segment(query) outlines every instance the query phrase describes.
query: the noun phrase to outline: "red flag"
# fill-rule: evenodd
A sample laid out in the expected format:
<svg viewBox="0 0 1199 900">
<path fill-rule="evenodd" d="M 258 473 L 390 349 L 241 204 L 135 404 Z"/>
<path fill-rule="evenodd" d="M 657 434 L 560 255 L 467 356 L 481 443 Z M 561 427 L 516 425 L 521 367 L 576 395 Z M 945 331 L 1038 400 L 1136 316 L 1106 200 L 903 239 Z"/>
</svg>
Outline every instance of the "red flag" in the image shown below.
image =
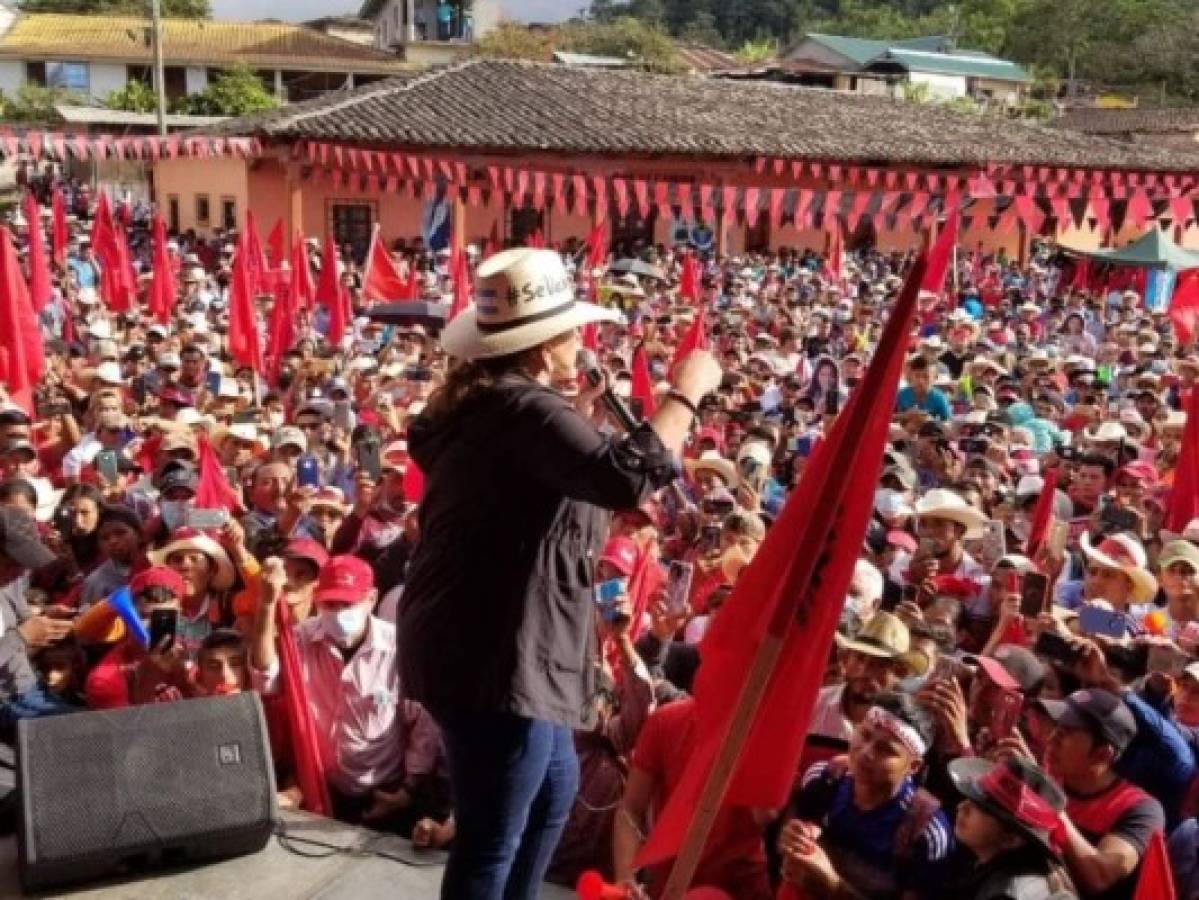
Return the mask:
<svg viewBox="0 0 1199 900">
<path fill-rule="evenodd" d="M 291 286 L 293 306 L 312 309 L 314 304 L 315 290 L 312 279 L 312 274 L 306 246 L 301 233 L 297 230 L 294 236 L 291 251 Z"/>
<path fill-rule="evenodd" d="M 102 262 L 101 281 L 101 292 L 106 305 L 115 312 L 126 312 L 132 308 L 136 300 L 137 284 L 123 230 L 115 227 L 104 236 L 108 243 L 108 248 L 102 256 L 97 250 Z"/>
<path fill-rule="evenodd" d="M 247 251 L 248 240 L 243 236 L 233 262 L 229 302 L 230 314 L 228 336 L 229 352 L 236 362 L 251 369 L 255 374 L 262 374 L 264 370 L 262 351 L 252 290 L 249 255 Z"/>
<path fill-rule="evenodd" d="M 252 298 L 269 291 L 271 286 L 268 277 L 270 266 L 265 254 L 252 209 L 247 209 L 244 247 L 246 252 L 246 261 Z"/>
<path fill-rule="evenodd" d="M 1174 478 L 1170 493 L 1164 528 L 1180 534 L 1193 518 L 1199 517 L 1199 387 L 1188 392 L 1185 404 L 1186 418 L 1181 446 L 1174 473 Z"/>
<path fill-rule="evenodd" d="M 1048 469 L 1045 473 L 1043 486 L 1035 507 L 1026 548 L 1026 556 L 1034 561 L 1047 540 L 1054 521 L 1053 511 L 1055 502 L 1058 473 L 1056 469 Z"/>
<path fill-rule="evenodd" d="M 379 237 L 378 227 L 376 227 L 371 243 L 364 277 L 363 292 L 364 299 L 369 303 L 376 300 L 381 300 L 394 302 L 403 299 L 408 291 L 408 281 L 400 276 L 391 255 Z"/>
<path fill-rule="evenodd" d="M 1199 334 L 1199 269 L 1189 269 L 1179 273 L 1170 303 L 1168 314 L 1178 338 L 1183 345 L 1192 343 Z"/>
<path fill-rule="evenodd" d="M 753 560 L 744 571 L 701 644 L 702 663 L 695 683 L 696 747 L 681 778 L 637 858 L 637 867 L 674 857 L 686 839 L 695 840 L 689 825 L 728 739 L 745 741 L 727 769 L 727 781 L 711 783 L 722 790 L 704 799 L 718 804 L 779 809 L 792 789 L 802 746 L 871 510 L 911 324 L 929 260 L 922 255 L 913 268 L 889 320 L 864 381 L 864 389 L 854 391 Z M 747 703 L 753 714 L 744 731 L 731 729 L 732 716 Z M 930 255 L 941 266 L 949 251 L 942 240 Z"/>
<path fill-rule="evenodd" d="M 194 502 L 195 507 L 203 509 L 224 509 L 240 514 L 243 510 L 239 497 L 228 481 L 216 452 L 205 434 L 201 434 L 198 440 L 198 478 Z"/>
<path fill-rule="evenodd" d="M 283 261 L 287 259 L 287 253 L 285 245 L 285 234 L 284 221 L 279 217 L 267 237 L 267 249 L 271 266 L 277 269 L 282 266 Z"/>
<path fill-rule="evenodd" d="M 605 267 L 609 253 L 609 231 L 606 221 L 600 219 L 589 232 L 587 239 L 588 256 L 587 263 L 590 276 L 590 270 Z"/>
<path fill-rule="evenodd" d="M 696 350 L 708 350 L 708 341 L 705 318 L 705 309 L 702 305 L 698 308 L 696 317 L 678 345 L 671 364 L 672 371 L 680 364 L 687 355 Z"/>
<path fill-rule="evenodd" d="M 826 275 L 835 285 L 842 286 L 844 282 L 844 257 L 843 238 L 840 223 L 833 218 L 829 256 L 826 269 Z"/>
<path fill-rule="evenodd" d="M 268 367 L 272 384 L 276 385 L 283 355 L 294 346 L 296 335 L 296 312 L 291 285 L 287 279 L 281 279 L 277 290 L 268 328 L 268 345 L 266 353 Z"/>
<path fill-rule="evenodd" d="M 338 346 L 344 336 L 347 323 L 344 300 L 341 295 L 341 286 L 337 271 L 338 258 L 335 243 L 331 234 L 326 237 L 322 262 L 315 294 L 315 302 L 326 309 L 328 317 L 327 339 L 332 346 Z"/>
<path fill-rule="evenodd" d="M 1159 830 L 1153 834 L 1144 856 L 1133 900 L 1176 900 L 1177 895 L 1173 881 L 1171 866 L 1163 832 Z"/>
<path fill-rule="evenodd" d="M 177 301 L 177 295 L 175 274 L 168 250 L 165 223 L 161 216 L 155 214 L 152 225 L 153 251 L 152 274 L 150 293 L 150 308 L 155 320 L 163 325 L 168 323 Z"/>
<path fill-rule="evenodd" d="M 640 635 L 646 614 L 652 597 L 665 585 L 666 577 L 658 561 L 657 554 L 641 547 L 632 573 L 629 580 L 628 595 L 633 608 L 632 617 L 631 636 L 635 641 Z"/>
<path fill-rule="evenodd" d="M 7 228 L 0 227 L 0 380 L 5 386 L 10 397 L 30 415 L 34 415 L 33 389 L 44 373 L 44 359 L 40 332 L 10 233 Z"/>
<path fill-rule="evenodd" d="M 469 259 L 464 246 L 459 232 L 455 228 L 452 250 L 449 263 L 450 274 L 453 282 L 453 297 L 449 317 L 450 321 L 471 304 L 471 275 Z M 534 246 L 530 241 L 529 246 Z"/>
<path fill-rule="evenodd" d="M 956 244 L 958 235 L 960 216 L 957 209 L 953 209 L 948 216 L 938 240 L 938 244 L 945 244 L 949 251 L 943 260 L 935 259 L 935 255 L 930 257 L 921 289 L 940 295 L 943 290 L 952 257 L 952 248 Z"/>
<path fill-rule="evenodd" d="M 28 248 L 29 290 L 30 298 L 34 311 L 39 312 L 48 305 L 52 297 L 51 274 L 47 256 L 39 206 L 32 192 L 26 192 L 23 208 L 23 214 L 28 224 Z"/>
<path fill-rule="evenodd" d="M 51 232 L 52 248 L 54 262 L 60 266 L 65 265 L 69 235 L 66 218 L 65 198 L 60 188 L 55 188 L 52 195 L 52 228 Z"/>
<path fill-rule="evenodd" d="M 316 726 L 307 697 L 304 674 L 294 633 L 289 603 L 279 601 L 276 605 L 279 656 L 283 703 L 286 711 L 296 779 L 302 795 L 302 808 L 309 812 L 327 817 L 332 815 L 332 805 Z"/>
<path fill-rule="evenodd" d="M 634 351 L 631 368 L 631 398 L 640 401 L 642 418 L 649 418 L 654 414 L 656 407 L 653 385 L 643 347 L 639 345 Z"/>
<path fill-rule="evenodd" d="M 413 460 L 409 459 L 405 466 L 402 482 L 405 502 L 418 503 L 422 500 L 425 486 L 425 479 L 422 471 Z"/>
<path fill-rule="evenodd" d="M 695 256 L 690 253 L 686 253 L 683 258 L 680 276 L 679 296 L 694 303 L 700 300 L 700 280 L 699 263 Z"/>
</svg>

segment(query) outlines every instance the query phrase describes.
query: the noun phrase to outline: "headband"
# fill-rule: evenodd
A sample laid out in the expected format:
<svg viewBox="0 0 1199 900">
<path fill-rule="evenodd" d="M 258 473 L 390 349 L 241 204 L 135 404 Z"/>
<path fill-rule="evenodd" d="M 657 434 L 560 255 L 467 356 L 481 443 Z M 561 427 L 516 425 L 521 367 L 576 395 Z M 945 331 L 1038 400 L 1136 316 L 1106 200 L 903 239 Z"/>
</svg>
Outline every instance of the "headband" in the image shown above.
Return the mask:
<svg viewBox="0 0 1199 900">
<path fill-rule="evenodd" d="M 928 748 L 924 740 L 917 730 L 890 712 L 878 706 L 874 706 L 869 709 L 866 715 L 866 720 L 870 725 L 886 732 L 898 740 L 908 750 L 914 755 L 922 759 L 927 752 Z"/>
</svg>

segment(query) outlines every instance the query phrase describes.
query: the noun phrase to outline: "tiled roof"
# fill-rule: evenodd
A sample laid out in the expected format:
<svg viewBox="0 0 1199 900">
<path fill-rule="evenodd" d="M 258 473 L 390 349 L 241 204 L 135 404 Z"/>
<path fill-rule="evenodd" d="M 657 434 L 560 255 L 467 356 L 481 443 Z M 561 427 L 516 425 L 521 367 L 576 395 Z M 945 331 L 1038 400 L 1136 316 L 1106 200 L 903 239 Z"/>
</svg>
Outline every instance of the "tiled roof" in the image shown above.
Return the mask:
<svg viewBox="0 0 1199 900">
<path fill-rule="evenodd" d="M 1142 134 L 1199 133 L 1199 107 L 1192 108 L 1134 109 L 1118 109 L 1088 108 L 1067 110 L 1065 114 L 1054 123 L 1060 127 L 1088 134 Z"/>
<path fill-rule="evenodd" d="M 734 56 L 707 46 L 696 44 L 680 44 L 675 47 L 677 57 L 682 65 L 690 71 L 699 74 L 728 71 L 740 68 L 742 64 Z"/>
<path fill-rule="evenodd" d="M 979 52 L 962 52 L 948 53 L 924 51 L 892 47 L 867 65 L 868 70 L 881 63 L 894 63 L 906 70 L 934 74 L 992 79 L 1006 81 L 1027 82 L 1032 80 L 1022 68 L 1014 63 Z"/>
<path fill-rule="evenodd" d="M 587 69 L 528 62 L 475 59 L 425 73 L 384 80 L 357 90 L 218 126 L 221 132 L 282 140 L 311 139 L 379 146 L 525 153 L 656 154 L 702 158 L 770 157 L 971 167 L 988 162 L 1056 166 L 1183 170 L 1199 170 L 1199 153 L 1132 145 L 1112 140 L 1085 138 L 1059 129 L 960 112 L 938 106 L 763 82 L 645 74 L 631 71 Z"/>
<path fill-rule="evenodd" d="M 167 19 L 163 20 L 163 52 L 167 64 L 226 65 L 240 63 L 259 68 L 308 69 L 386 74 L 402 69 L 404 64 L 395 56 L 322 33 L 312 28 L 278 22 L 249 22 Z M 99 15 L 20 14 L 9 31 L 0 38 L 0 58 L 97 60 L 104 61 L 151 62 L 152 54 L 146 35 L 151 22 L 143 18 Z"/>
</svg>

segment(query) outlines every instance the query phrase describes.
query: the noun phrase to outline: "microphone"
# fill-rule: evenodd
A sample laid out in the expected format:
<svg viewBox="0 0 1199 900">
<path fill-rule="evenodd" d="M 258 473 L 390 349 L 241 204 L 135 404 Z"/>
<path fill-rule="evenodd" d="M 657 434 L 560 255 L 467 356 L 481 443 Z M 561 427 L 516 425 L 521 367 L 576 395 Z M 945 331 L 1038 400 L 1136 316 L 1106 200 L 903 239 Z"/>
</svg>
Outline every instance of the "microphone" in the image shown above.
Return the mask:
<svg viewBox="0 0 1199 900">
<path fill-rule="evenodd" d="M 614 394 L 610 386 L 601 393 L 601 398 L 606 408 L 619 422 L 626 432 L 632 432 L 638 427 L 640 423 L 622 399 Z M 598 387 L 604 380 L 603 374 L 599 367 L 598 360 L 594 352 L 586 348 L 578 350 L 576 366 L 582 371 L 592 387 Z"/>
</svg>

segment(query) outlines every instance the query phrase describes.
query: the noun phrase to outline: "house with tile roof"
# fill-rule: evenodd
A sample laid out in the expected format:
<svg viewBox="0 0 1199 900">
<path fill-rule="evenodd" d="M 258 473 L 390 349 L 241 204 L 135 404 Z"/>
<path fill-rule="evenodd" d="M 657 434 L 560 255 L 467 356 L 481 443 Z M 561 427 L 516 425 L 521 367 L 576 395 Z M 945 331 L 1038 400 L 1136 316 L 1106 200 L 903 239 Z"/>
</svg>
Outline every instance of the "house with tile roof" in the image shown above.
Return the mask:
<svg viewBox="0 0 1199 900">
<path fill-rule="evenodd" d="M 164 19 L 162 25 L 167 100 L 199 93 L 224 69 L 240 63 L 256 71 L 271 90 L 284 101 L 307 100 L 330 91 L 349 89 L 402 71 L 406 66 L 393 55 L 310 27 L 274 21 L 256 22 Z M 152 49 L 150 20 L 136 17 L 100 15 L 30 14 L 10 11 L 0 18 L 0 89 L 11 95 L 27 83 L 67 89 L 85 102 L 98 102 L 135 79 L 151 84 Z"/>
<path fill-rule="evenodd" d="M 427 66 L 452 63 L 472 55 L 476 41 L 502 21 L 501 0 L 364 0 L 358 17 L 374 23 L 375 48 L 394 53 L 410 63 Z"/>
<path fill-rule="evenodd" d="M 1118 139 L 1134 143 L 1147 143 L 1185 148 L 1199 148 L 1199 107 L 1149 108 L 1124 108 L 1076 107 L 1065 111 L 1054 123 L 1059 127 L 1080 133 Z"/>
<path fill-rule="evenodd" d="M 609 224 L 615 246 L 621 242 L 670 243 L 681 230 L 697 225 L 716 235 L 716 245 L 726 254 L 780 247 L 823 247 L 829 230 L 821 224 L 841 215 L 849 232 L 872 228 L 868 239 L 885 250 L 916 247 L 923 223 L 957 201 L 963 208 L 962 243 L 1021 254 L 1035 233 L 1067 238 L 1072 246 L 1097 246 L 1102 236 L 1086 225 L 1088 197 L 1102 195 L 1112 171 L 1147 173 L 1163 198 L 1199 186 L 1199 150 L 1177 150 L 1081 136 L 1056 128 L 961 112 L 944 106 L 754 81 L 646 74 L 640 71 L 476 58 L 448 67 L 400 75 L 356 90 L 204 128 L 207 141 L 251 140 L 262 150 L 252 159 L 228 159 L 221 183 L 237 211 L 252 206 L 261 223 L 283 218 L 287 233 L 328 234 L 364 253 L 376 224 L 384 240 L 421 236 L 422 222 L 449 209 L 465 242 L 539 234 L 552 243 L 583 239 L 600 220 Z M 183 212 L 179 227 L 203 229 L 189 211 L 209 206 L 212 159 L 160 158 L 154 164 L 155 188 Z M 1038 179 L 1047 184 L 1031 202 L 1015 188 Z M 1029 231 L 1010 211 L 1017 207 L 1039 224 Z M 1179 242 L 1199 244 L 1199 229 L 1190 226 Z M 1068 195 L 1047 183 L 1066 184 L 1075 185 Z"/>
<path fill-rule="evenodd" d="M 895 95 L 901 84 L 924 85 L 932 96 L 940 98 L 969 97 L 979 100 L 1012 104 L 1022 99 L 1031 81 L 1030 75 L 1018 65 L 983 52 L 957 48 L 951 39 L 943 36 L 929 36 L 889 41 L 810 33 L 781 55 L 777 63 L 764 69 L 782 80 L 861 93 Z"/>
</svg>

